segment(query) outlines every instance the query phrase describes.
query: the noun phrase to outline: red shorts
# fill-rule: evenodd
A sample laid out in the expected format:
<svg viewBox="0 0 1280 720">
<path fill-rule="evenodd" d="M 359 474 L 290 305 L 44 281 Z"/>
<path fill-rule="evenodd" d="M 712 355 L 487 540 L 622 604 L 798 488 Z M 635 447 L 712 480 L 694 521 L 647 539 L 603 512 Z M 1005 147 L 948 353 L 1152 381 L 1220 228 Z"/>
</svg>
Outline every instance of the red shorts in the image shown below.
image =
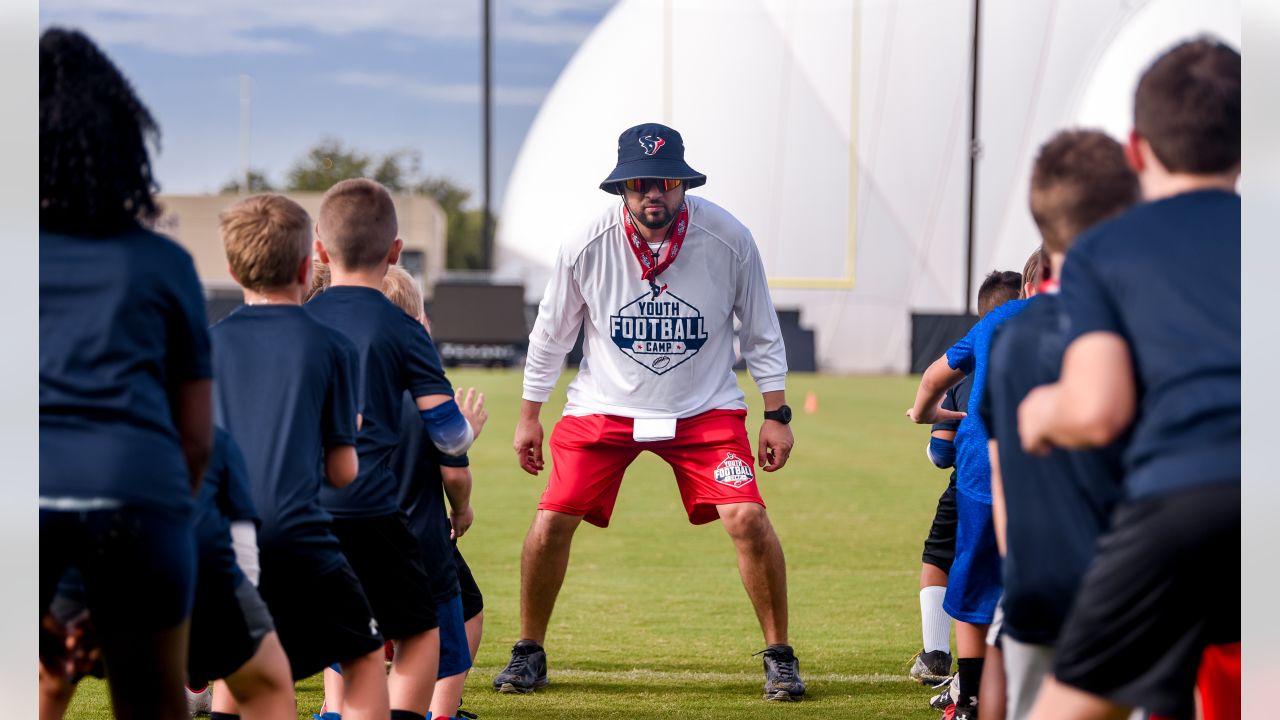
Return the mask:
<svg viewBox="0 0 1280 720">
<path fill-rule="evenodd" d="M 764 504 L 755 481 L 754 460 L 745 427 L 746 410 L 713 410 L 693 417 L 678 420 L 675 439 L 641 443 L 633 439 L 633 419 L 610 415 L 564 416 L 554 427 L 550 440 L 552 471 L 538 507 L 577 516 L 601 528 L 608 525 L 625 470 L 643 450 L 652 451 L 672 466 L 689 520 L 693 524 L 703 524 L 718 519 L 716 505 L 743 502 Z"/>
</svg>

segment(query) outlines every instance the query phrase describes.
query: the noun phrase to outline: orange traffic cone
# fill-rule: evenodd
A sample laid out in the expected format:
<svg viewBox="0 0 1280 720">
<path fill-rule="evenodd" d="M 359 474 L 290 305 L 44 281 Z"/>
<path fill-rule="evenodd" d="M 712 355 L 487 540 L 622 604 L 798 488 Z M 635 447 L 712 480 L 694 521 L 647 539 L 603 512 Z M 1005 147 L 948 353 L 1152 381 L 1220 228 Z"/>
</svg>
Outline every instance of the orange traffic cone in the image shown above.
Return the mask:
<svg viewBox="0 0 1280 720">
<path fill-rule="evenodd" d="M 815 414 L 818 409 L 818 402 L 816 394 L 814 391 L 809 391 L 806 396 L 803 408 L 806 414 Z"/>
</svg>

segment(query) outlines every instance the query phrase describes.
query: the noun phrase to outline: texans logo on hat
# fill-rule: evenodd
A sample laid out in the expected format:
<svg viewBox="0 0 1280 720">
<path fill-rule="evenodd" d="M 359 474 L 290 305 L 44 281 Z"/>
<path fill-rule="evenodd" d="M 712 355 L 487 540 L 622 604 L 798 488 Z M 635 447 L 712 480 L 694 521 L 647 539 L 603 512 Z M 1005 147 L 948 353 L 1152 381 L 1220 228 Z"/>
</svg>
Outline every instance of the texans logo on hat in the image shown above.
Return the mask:
<svg viewBox="0 0 1280 720">
<path fill-rule="evenodd" d="M 666 142 L 660 137 L 650 136 L 643 136 L 638 140 L 644 149 L 645 155 L 650 156 L 654 155 Z"/>
</svg>

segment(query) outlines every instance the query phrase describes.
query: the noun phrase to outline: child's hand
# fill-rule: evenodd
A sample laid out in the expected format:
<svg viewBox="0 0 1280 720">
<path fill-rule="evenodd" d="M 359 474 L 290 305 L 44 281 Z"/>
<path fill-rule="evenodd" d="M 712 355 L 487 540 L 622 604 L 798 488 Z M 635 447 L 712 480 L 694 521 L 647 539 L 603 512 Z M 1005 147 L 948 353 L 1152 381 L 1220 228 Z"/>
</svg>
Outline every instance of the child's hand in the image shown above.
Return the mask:
<svg viewBox="0 0 1280 720">
<path fill-rule="evenodd" d="M 460 512 L 455 510 L 451 513 L 450 520 L 452 526 L 451 539 L 456 540 L 466 533 L 474 521 L 474 510 L 469 504 Z"/>
<path fill-rule="evenodd" d="M 931 425 L 942 421 L 961 420 L 966 416 L 966 412 L 955 411 L 941 408 L 941 400 L 937 407 L 920 409 L 915 407 L 909 408 L 906 412 L 907 417 L 917 424 L 927 424 Z"/>
<path fill-rule="evenodd" d="M 484 393 L 476 391 L 474 387 L 466 389 L 465 397 L 461 388 L 457 389 L 455 393 L 455 400 L 461 412 L 471 426 L 474 438 L 478 438 L 489 416 L 484 406 Z"/>
</svg>

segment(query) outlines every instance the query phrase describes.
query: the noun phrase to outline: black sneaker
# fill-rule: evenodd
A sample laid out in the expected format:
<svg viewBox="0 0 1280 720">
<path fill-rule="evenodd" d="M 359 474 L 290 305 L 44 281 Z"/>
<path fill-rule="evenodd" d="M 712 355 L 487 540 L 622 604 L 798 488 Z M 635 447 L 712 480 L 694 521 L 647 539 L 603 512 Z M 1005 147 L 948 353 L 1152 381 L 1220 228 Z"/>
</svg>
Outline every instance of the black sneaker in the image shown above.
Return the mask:
<svg viewBox="0 0 1280 720">
<path fill-rule="evenodd" d="M 952 655 L 946 651 L 938 651 L 926 652 L 922 651 L 914 657 L 909 673 L 911 678 L 923 684 L 935 685 L 944 682 L 949 679 L 951 675 Z"/>
<path fill-rule="evenodd" d="M 521 640 L 513 647 L 510 661 L 504 670 L 494 677 L 493 686 L 498 692 L 526 694 L 548 685 L 546 655 L 544 649 L 537 643 L 531 640 Z"/>
<path fill-rule="evenodd" d="M 957 706 L 953 716 L 953 720 L 978 720 L 979 716 L 977 707 L 971 705 L 969 706 Z"/>
<path fill-rule="evenodd" d="M 799 664 L 791 646 L 782 644 L 770 645 L 763 653 L 763 664 L 766 677 L 763 698 L 768 701 L 801 701 L 807 688 L 799 675 Z"/>
</svg>

